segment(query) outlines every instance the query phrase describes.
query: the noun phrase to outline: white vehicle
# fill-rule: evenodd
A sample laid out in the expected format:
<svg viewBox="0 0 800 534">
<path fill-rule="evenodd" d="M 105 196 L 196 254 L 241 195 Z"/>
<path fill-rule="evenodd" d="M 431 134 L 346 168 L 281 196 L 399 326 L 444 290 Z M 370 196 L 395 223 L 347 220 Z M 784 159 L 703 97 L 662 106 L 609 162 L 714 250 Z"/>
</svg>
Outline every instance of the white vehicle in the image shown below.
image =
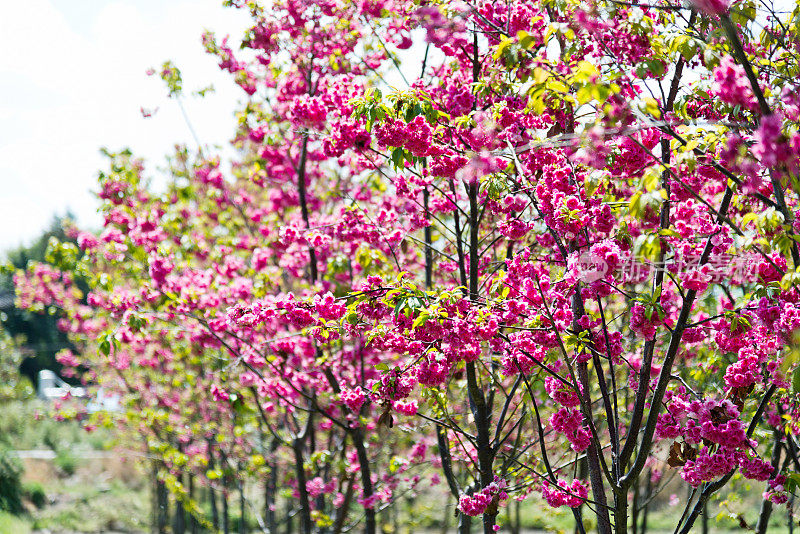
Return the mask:
<svg viewBox="0 0 800 534">
<path fill-rule="evenodd" d="M 41 370 L 38 374 L 37 394 L 39 398 L 50 401 L 60 399 L 68 394 L 74 397 L 85 397 L 86 393 L 85 388 L 71 386 L 59 377 L 51 370 Z"/>
</svg>

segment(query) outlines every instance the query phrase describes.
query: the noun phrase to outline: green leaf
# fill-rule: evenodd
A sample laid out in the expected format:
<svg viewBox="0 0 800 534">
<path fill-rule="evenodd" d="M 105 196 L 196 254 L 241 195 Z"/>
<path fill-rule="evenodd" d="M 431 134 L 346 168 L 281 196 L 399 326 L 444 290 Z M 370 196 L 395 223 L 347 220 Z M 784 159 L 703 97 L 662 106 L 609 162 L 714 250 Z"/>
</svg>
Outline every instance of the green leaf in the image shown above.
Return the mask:
<svg viewBox="0 0 800 534">
<path fill-rule="evenodd" d="M 786 490 L 791 493 L 800 485 L 800 473 L 788 473 L 784 476 L 787 478 L 785 486 Z"/>
<path fill-rule="evenodd" d="M 577 89 L 576 96 L 577 100 L 580 105 L 583 105 L 591 101 L 594 97 L 594 86 L 590 85 L 584 85 Z"/>
<path fill-rule="evenodd" d="M 596 66 L 590 62 L 585 60 L 578 63 L 574 76 L 575 81 L 584 83 L 593 82 L 599 74 L 599 72 Z"/>
<path fill-rule="evenodd" d="M 644 111 L 648 114 L 658 119 L 661 117 L 661 111 L 658 102 L 653 98 L 648 97 L 644 99 Z"/>
<path fill-rule="evenodd" d="M 563 82 L 554 78 L 549 78 L 546 83 L 546 87 L 552 91 L 565 94 L 569 92 L 569 87 Z"/>
<path fill-rule="evenodd" d="M 402 168 L 405 160 L 404 151 L 402 148 L 396 148 L 392 150 L 391 159 L 396 168 Z"/>
<path fill-rule="evenodd" d="M 426 324 L 430 317 L 430 314 L 426 311 L 424 311 L 416 318 L 412 325 L 412 329 L 415 329 Z"/>
<path fill-rule="evenodd" d="M 657 77 L 663 75 L 665 71 L 665 66 L 663 62 L 659 60 L 655 59 L 649 59 L 647 63 L 649 70 Z"/>
<path fill-rule="evenodd" d="M 98 348 L 101 353 L 106 356 L 109 356 L 111 348 L 111 344 L 107 336 L 105 338 L 100 341 Z"/>
<path fill-rule="evenodd" d="M 510 39 L 505 36 L 497 46 L 493 55 L 493 58 L 496 60 L 503 56 L 506 50 L 514 42 Z"/>
<path fill-rule="evenodd" d="M 796 394 L 800 392 L 800 367 L 797 367 L 793 372 L 791 386 L 792 384 L 792 392 Z"/>
</svg>

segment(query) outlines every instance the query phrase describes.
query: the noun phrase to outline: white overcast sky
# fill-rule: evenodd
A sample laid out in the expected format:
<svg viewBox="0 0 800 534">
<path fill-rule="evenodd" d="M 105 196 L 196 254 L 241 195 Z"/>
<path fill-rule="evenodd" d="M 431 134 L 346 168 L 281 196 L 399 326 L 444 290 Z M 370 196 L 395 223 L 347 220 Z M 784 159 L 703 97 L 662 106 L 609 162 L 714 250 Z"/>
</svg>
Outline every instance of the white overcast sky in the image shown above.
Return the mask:
<svg viewBox="0 0 800 534">
<path fill-rule="evenodd" d="M 202 144 L 223 144 L 233 135 L 235 107 L 246 95 L 219 71 L 213 57 L 205 54 L 200 40 L 204 28 L 238 39 L 249 21 L 245 13 L 221 6 L 221 0 L 0 0 L 0 192 L 0 251 L 31 241 L 48 225 L 54 215 L 71 210 L 83 227 L 100 227 L 94 195 L 97 172 L 105 167 L 105 160 L 98 151 L 103 145 L 114 151 L 127 146 L 146 159 L 152 174 L 177 142 L 194 147 L 193 139 L 176 103 L 166 97 L 166 89 L 158 76 L 147 77 L 146 70 L 170 59 L 184 72 L 184 90 L 198 89 L 212 83 L 217 92 L 203 99 L 186 96 L 186 110 Z M 160 108 L 152 118 L 143 118 L 139 108 Z"/>
</svg>

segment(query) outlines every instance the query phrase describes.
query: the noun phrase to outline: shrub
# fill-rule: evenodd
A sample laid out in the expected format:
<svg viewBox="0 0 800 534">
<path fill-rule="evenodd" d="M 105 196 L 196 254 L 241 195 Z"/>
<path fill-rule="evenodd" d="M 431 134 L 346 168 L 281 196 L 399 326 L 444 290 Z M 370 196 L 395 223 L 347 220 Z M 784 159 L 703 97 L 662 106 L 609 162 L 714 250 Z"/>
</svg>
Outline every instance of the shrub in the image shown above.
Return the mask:
<svg viewBox="0 0 800 534">
<path fill-rule="evenodd" d="M 75 472 L 77 467 L 78 459 L 72 452 L 72 451 L 66 448 L 61 448 L 56 451 L 56 455 L 54 462 L 58 470 L 66 476 L 72 476 Z"/>
<path fill-rule="evenodd" d="M 21 464 L 12 451 L 5 449 L 0 449 L 0 510 L 14 514 L 18 514 L 22 512 L 22 506 L 21 499 L 22 491 L 20 479 L 22 468 Z"/>
<path fill-rule="evenodd" d="M 23 484 L 23 494 L 32 504 L 38 508 L 44 507 L 47 501 L 47 497 L 43 485 L 38 482 L 29 482 Z"/>
</svg>

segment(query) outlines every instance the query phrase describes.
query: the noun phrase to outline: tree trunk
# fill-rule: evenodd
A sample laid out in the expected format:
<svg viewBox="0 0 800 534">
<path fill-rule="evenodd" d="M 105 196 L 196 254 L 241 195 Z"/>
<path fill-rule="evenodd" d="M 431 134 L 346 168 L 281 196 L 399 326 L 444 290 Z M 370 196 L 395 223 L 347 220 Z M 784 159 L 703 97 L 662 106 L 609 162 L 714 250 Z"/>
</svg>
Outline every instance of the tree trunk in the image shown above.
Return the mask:
<svg viewBox="0 0 800 534">
<path fill-rule="evenodd" d="M 701 530 L 702 534 L 709 534 L 708 515 L 708 506 L 706 501 L 703 508 L 701 519 Z"/>
<path fill-rule="evenodd" d="M 356 449 L 358 459 L 360 467 L 361 480 L 363 491 L 363 495 L 365 499 L 373 496 L 373 488 L 368 456 L 363 441 L 363 434 L 360 427 L 356 427 L 350 431 L 352 440 Z M 365 534 L 376 534 L 376 517 L 374 507 L 365 508 Z"/>
<path fill-rule="evenodd" d="M 193 502 L 195 499 L 195 492 L 194 477 L 191 473 L 188 476 L 188 487 L 189 497 Z M 197 519 L 194 514 L 190 514 L 189 521 L 190 519 L 190 530 L 191 534 L 199 534 L 199 524 Z"/>
<path fill-rule="evenodd" d="M 264 508 L 266 524 L 269 532 L 269 534 L 276 534 L 277 528 L 275 510 L 276 503 L 274 498 L 277 481 L 277 462 L 273 462 L 270 468 L 270 472 L 265 481 L 264 494 Z"/>
<path fill-rule="evenodd" d="M 218 507 L 214 488 L 209 483 L 208 490 L 208 494 L 212 517 L 212 525 L 215 531 L 218 531 L 220 526 Z M 207 440 L 208 452 L 208 464 L 209 470 L 215 470 L 215 458 L 213 452 L 213 441 L 209 439 Z"/>
<path fill-rule="evenodd" d="M 307 490 L 306 477 L 304 466 L 303 450 L 304 446 L 302 437 L 298 437 L 293 440 L 293 447 L 295 459 L 295 469 L 301 508 L 300 513 L 301 532 L 304 534 L 311 534 L 311 518 L 309 498 Z"/>
<path fill-rule="evenodd" d="M 246 522 L 246 512 L 244 488 L 244 482 L 241 478 L 238 485 L 239 493 L 239 505 L 240 511 L 239 530 L 238 528 L 239 534 L 246 534 L 247 529 Z"/>
<path fill-rule="evenodd" d="M 765 534 L 767 531 L 769 521 L 773 507 L 772 503 L 769 499 L 765 498 L 762 501 L 758 521 L 756 527 L 757 534 Z M 781 454 L 782 433 L 776 430 L 774 434 L 773 448 L 771 458 L 772 474 L 773 478 L 779 469 Z"/>
<path fill-rule="evenodd" d="M 173 519 L 173 526 L 172 528 L 173 534 L 185 534 L 185 511 L 183 505 L 180 501 L 176 499 L 175 502 L 175 511 Z"/>
<path fill-rule="evenodd" d="M 169 502 L 167 489 L 164 483 L 156 477 L 156 515 L 157 517 L 156 526 L 158 534 L 164 534 L 167 532 L 169 513 Z"/>
<path fill-rule="evenodd" d="M 224 534 L 230 534 L 229 514 L 228 497 L 228 485 L 225 481 L 224 486 L 222 493 L 222 518 L 223 530 Z"/>
<path fill-rule="evenodd" d="M 647 534 L 647 522 L 649 511 L 649 500 L 651 496 L 652 492 L 652 471 L 648 471 L 648 476 L 646 481 L 645 490 L 644 503 L 641 515 L 642 515 L 641 528 L 641 534 Z"/>
</svg>

